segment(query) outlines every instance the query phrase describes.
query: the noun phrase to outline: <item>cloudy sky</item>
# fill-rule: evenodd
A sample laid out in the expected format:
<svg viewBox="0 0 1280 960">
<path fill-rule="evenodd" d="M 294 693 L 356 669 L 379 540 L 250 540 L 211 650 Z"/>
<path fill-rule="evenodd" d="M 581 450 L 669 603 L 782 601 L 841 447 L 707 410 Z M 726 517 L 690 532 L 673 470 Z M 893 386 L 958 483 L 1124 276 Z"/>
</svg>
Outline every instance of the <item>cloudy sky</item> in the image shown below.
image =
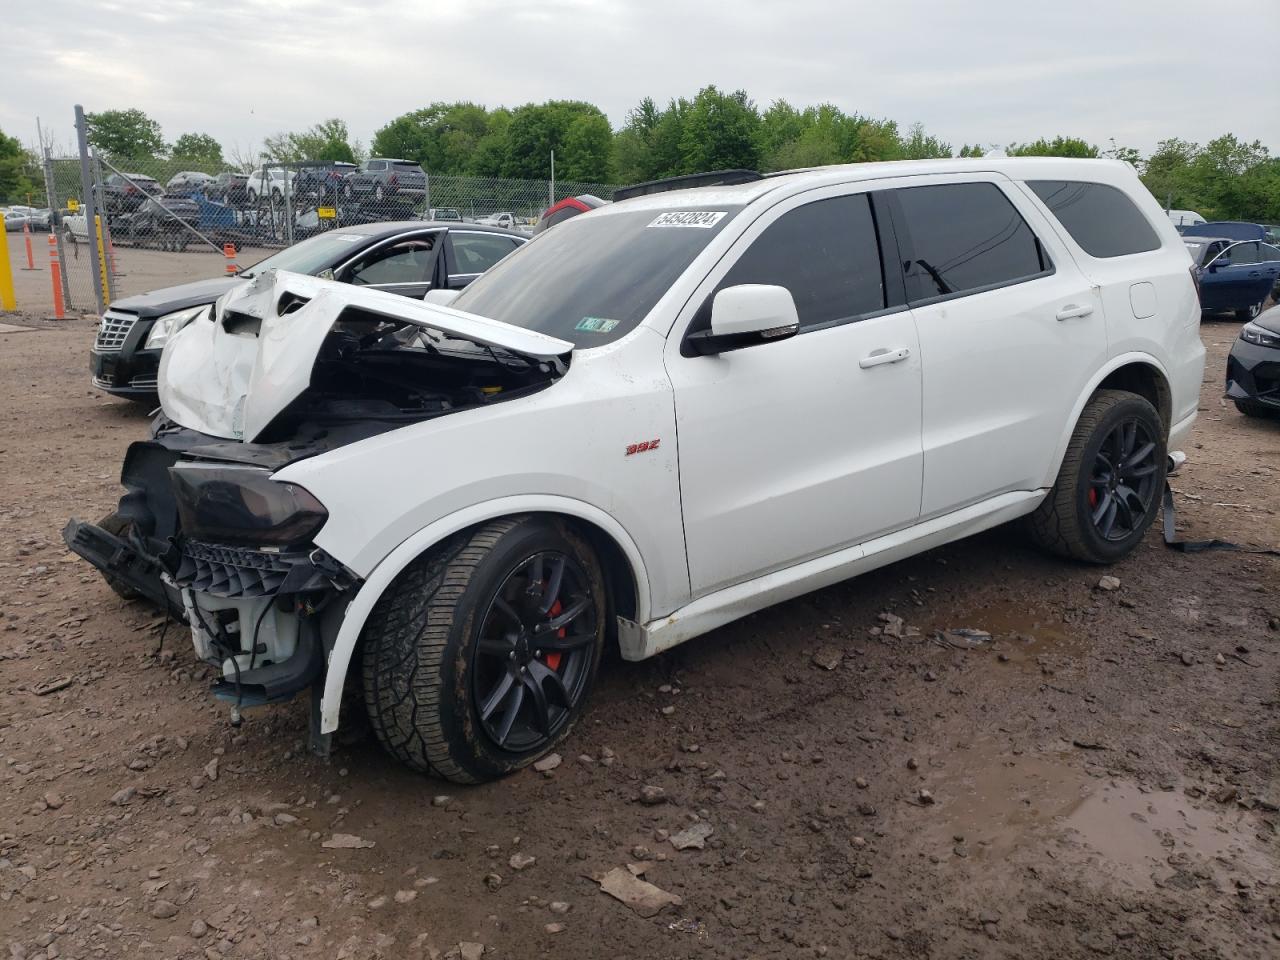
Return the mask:
<svg viewBox="0 0 1280 960">
<path fill-rule="evenodd" d="M 778 98 L 800 105 L 828 101 L 850 111 L 924 125 L 950 143 L 999 144 L 1070 133 L 1107 147 L 1109 139 L 1147 151 L 1168 135 L 1203 142 L 1227 131 L 1280 152 L 1280 77 L 1275 50 L 1280 34 L 1280 0 L 1221 5 L 1199 0 L 842 0 L 315 0 L 7 0 L 0 32 L 0 130 L 34 143 L 37 115 L 60 146 L 73 144 L 72 106 L 79 101 L 88 111 L 138 106 L 160 122 L 169 141 L 186 131 L 209 132 L 228 146 L 252 147 L 273 132 L 301 129 L 327 117 L 341 117 L 364 143 L 390 118 L 433 101 L 468 99 L 494 107 L 562 97 L 596 102 L 617 127 L 640 97 L 690 96 L 706 84 L 747 91 L 762 108 Z"/>
</svg>

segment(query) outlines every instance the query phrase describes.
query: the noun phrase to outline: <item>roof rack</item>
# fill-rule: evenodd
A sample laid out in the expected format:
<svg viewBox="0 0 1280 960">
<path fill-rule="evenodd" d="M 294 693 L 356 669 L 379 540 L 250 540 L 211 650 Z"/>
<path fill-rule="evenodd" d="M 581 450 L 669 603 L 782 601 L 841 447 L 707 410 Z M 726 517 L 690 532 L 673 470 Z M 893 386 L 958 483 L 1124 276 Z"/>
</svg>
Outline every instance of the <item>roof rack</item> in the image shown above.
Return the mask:
<svg viewBox="0 0 1280 960">
<path fill-rule="evenodd" d="M 756 171 L 744 169 L 732 169 L 665 178 L 641 183 L 613 191 L 612 200 L 618 201 L 640 196 L 678 190 L 709 186 L 723 186 L 747 183 L 763 179 L 764 175 Z"/>
</svg>

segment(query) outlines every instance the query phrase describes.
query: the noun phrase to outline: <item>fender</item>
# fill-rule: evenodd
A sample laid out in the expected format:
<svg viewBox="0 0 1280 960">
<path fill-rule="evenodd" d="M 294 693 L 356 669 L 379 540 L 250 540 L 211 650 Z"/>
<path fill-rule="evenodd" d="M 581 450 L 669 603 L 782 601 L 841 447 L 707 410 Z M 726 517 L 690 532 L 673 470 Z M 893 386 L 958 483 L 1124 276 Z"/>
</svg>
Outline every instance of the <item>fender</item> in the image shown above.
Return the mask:
<svg viewBox="0 0 1280 960">
<path fill-rule="evenodd" d="M 1118 355 L 1109 359 L 1106 364 L 1097 371 L 1089 381 L 1076 402 L 1065 426 L 1056 449 L 1055 455 L 1051 461 L 1051 469 L 1044 479 L 1041 487 L 1049 488 L 1054 485 L 1073 432 L 1086 404 L 1101 382 L 1113 372 L 1121 367 L 1134 363 L 1142 363 L 1152 367 L 1164 378 L 1166 384 L 1172 387 L 1172 379 L 1168 370 L 1163 363 L 1151 354 L 1134 351 Z"/>
<path fill-rule="evenodd" d="M 321 709 L 321 734 L 337 731 L 341 698 L 352 655 L 368 616 L 386 588 L 405 567 L 430 547 L 458 531 L 499 517 L 523 513 L 558 513 L 589 521 L 604 530 L 622 550 L 630 565 L 637 585 L 637 615 L 639 622 L 646 622 L 650 615 L 649 581 L 642 556 L 633 539 L 617 520 L 596 506 L 571 498 L 542 495 L 524 495 L 501 498 L 472 505 L 435 521 L 403 541 L 374 568 L 346 609 L 328 659 Z"/>
</svg>

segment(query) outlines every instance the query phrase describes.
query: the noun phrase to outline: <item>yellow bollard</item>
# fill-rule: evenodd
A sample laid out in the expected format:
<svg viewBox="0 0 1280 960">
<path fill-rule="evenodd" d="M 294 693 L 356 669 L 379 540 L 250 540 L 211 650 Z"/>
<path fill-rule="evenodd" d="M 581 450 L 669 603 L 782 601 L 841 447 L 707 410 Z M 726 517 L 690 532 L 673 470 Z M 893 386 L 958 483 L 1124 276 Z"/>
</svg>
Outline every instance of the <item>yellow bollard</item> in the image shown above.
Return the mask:
<svg viewBox="0 0 1280 960">
<path fill-rule="evenodd" d="M 107 260 L 108 252 L 105 247 L 101 215 L 95 215 L 95 228 L 99 258 L 98 266 L 100 274 L 104 301 L 110 302 L 110 284 L 108 275 Z"/>
<path fill-rule="evenodd" d="M 4 216 L 0 213 L 0 309 L 12 311 L 16 309 L 16 299 L 14 289 L 14 284 L 5 229 Z"/>
</svg>

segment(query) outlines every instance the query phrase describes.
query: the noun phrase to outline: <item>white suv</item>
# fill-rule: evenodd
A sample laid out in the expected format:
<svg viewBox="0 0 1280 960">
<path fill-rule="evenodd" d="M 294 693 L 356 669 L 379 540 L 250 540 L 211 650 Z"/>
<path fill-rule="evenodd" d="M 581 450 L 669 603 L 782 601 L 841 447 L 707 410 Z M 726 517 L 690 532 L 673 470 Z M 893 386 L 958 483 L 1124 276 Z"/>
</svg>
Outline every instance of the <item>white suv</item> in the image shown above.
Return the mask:
<svg viewBox="0 0 1280 960">
<path fill-rule="evenodd" d="M 312 686 L 317 746 L 337 728 L 344 687 L 358 687 L 381 742 L 406 764 L 466 783 L 494 778 L 531 762 L 564 738 L 582 709 L 606 643 L 637 661 L 766 606 L 1018 517 L 1049 550 L 1092 563 L 1114 562 L 1138 544 L 1157 512 L 1169 454 L 1195 418 L 1203 367 L 1197 296 L 1184 242 L 1127 165 L 1109 161 L 985 159 L 854 165 L 775 175 L 740 184 L 658 193 L 605 206 L 540 235 L 443 306 L 290 274 L 262 275 L 170 340 L 159 373 L 163 412 L 150 441 L 132 447 L 123 470 L 127 493 L 110 530 L 73 521 L 67 542 L 123 585 L 183 611 L 201 657 L 220 668 L 219 694 L 241 705 L 279 700 Z"/>
</svg>

